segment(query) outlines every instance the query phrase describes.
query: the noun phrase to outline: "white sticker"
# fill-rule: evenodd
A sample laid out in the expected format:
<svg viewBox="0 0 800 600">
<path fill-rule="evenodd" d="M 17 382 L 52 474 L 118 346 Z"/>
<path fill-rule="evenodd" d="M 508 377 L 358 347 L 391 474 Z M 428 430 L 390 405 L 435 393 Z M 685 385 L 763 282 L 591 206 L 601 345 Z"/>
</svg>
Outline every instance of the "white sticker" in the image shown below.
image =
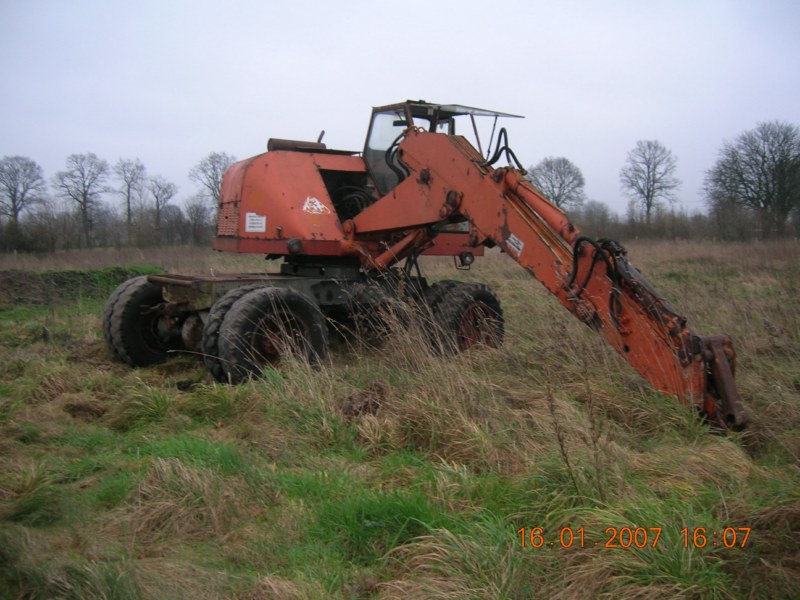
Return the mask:
<svg viewBox="0 0 800 600">
<path fill-rule="evenodd" d="M 258 232 L 262 233 L 266 231 L 266 216 L 251 212 L 247 212 L 245 215 L 245 232 Z"/>
<path fill-rule="evenodd" d="M 514 250 L 518 256 L 521 255 L 522 251 L 524 247 L 524 242 L 517 237 L 513 233 L 511 233 L 506 241 L 508 246 Z"/>
<path fill-rule="evenodd" d="M 327 207 L 315 197 L 307 197 L 302 210 L 307 213 L 317 215 L 322 214 L 326 214 L 330 213 L 330 209 Z"/>
</svg>

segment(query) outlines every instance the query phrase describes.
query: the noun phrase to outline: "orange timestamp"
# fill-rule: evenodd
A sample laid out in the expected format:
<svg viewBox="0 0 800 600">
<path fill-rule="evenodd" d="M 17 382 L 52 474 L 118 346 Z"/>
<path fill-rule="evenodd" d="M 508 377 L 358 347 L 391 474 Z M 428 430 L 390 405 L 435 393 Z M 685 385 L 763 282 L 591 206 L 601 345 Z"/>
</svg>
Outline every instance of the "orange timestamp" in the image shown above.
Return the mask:
<svg viewBox="0 0 800 600">
<path fill-rule="evenodd" d="M 656 548 L 662 541 L 663 527 L 607 527 L 604 531 L 604 536 L 588 535 L 585 528 L 562 527 L 548 535 L 542 527 L 522 528 L 517 530 L 521 547 L 537 549 L 545 547 L 574 548 L 600 547 L 605 548 Z M 679 541 L 684 548 L 702 548 L 707 547 L 744 548 L 749 538 L 751 527 L 728 527 L 716 529 L 701 527 L 685 527 L 679 531 Z"/>
</svg>

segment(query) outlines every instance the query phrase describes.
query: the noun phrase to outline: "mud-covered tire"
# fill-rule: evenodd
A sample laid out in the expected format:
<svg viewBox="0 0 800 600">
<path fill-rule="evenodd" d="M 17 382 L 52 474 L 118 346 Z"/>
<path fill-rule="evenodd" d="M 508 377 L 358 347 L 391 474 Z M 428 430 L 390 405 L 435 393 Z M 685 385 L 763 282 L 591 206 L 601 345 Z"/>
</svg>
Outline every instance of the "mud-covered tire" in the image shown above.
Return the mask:
<svg viewBox="0 0 800 600">
<path fill-rule="evenodd" d="M 412 306 L 395 296 L 377 284 L 371 284 L 354 294 L 348 307 L 350 331 L 361 346 L 367 349 L 377 349 L 383 347 L 390 337 L 402 329 L 407 329 L 409 323 L 414 316 Z"/>
<path fill-rule="evenodd" d="M 466 285 L 462 282 L 451 280 L 443 280 L 435 282 L 428 286 L 427 290 L 425 291 L 424 298 L 427 308 L 430 313 L 435 313 L 445 294 L 455 287 Z"/>
<path fill-rule="evenodd" d="M 215 302 L 208 313 L 203 330 L 201 348 L 204 364 L 215 379 L 220 382 L 227 382 L 227 376 L 219 357 L 219 341 L 220 329 L 225 316 L 232 306 L 241 298 L 250 292 L 265 287 L 261 284 L 255 284 L 238 287 L 228 291 Z"/>
<path fill-rule="evenodd" d="M 415 316 L 413 307 L 401 300 L 386 295 L 380 302 L 358 307 L 352 314 L 355 332 L 360 344 L 369 349 L 378 349 L 384 347 L 391 336 L 408 329 L 410 323 Z"/>
<path fill-rule="evenodd" d="M 111 327 L 113 310 L 120 296 L 137 278 L 127 280 L 118 286 L 110 295 L 104 307 L 102 319 L 103 336 L 110 351 L 115 359 L 120 361 L 123 360 L 119 352 L 114 345 L 111 335 Z"/>
<path fill-rule="evenodd" d="M 498 298 L 491 288 L 483 284 L 470 284 L 458 282 L 438 282 L 443 285 L 435 284 L 429 288 L 428 302 L 433 322 L 430 339 L 434 351 L 442 353 L 453 354 L 464 351 L 476 345 L 481 345 L 496 348 L 502 345 L 504 334 L 504 320 L 502 308 Z"/>
<path fill-rule="evenodd" d="M 235 302 L 224 317 L 220 331 L 218 344 L 220 361 L 224 369 L 227 381 L 235 384 L 260 375 L 265 365 L 278 363 L 282 357 L 290 353 L 313 364 L 327 357 L 329 342 L 326 320 L 316 303 L 302 293 L 290 289 L 274 288 L 262 288 L 248 293 Z"/>
<path fill-rule="evenodd" d="M 146 276 L 140 276 L 127 281 L 117 288 L 110 297 L 104 309 L 103 322 L 104 336 L 115 358 L 135 367 L 143 367 L 162 362 L 167 358 L 168 351 L 180 348 L 180 339 L 167 336 L 158 330 L 161 317 L 150 309 L 164 302 L 161 286 L 149 282 Z"/>
</svg>

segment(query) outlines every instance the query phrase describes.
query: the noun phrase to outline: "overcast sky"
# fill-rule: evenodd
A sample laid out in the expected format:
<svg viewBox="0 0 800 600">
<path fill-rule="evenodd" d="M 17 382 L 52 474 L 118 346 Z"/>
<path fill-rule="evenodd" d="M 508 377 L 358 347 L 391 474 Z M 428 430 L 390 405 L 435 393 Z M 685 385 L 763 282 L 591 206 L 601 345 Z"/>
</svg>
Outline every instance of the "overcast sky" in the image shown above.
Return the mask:
<svg viewBox="0 0 800 600">
<path fill-rule="evenodd" d="M 187 177 L 188 170 L 211 151 L 223 151 L 242 159 L 264 151 L 268 137 L 314 140 L 324 128 L 329 147 L 362 149 L 371 107 L 413 98 L 445 103 L 457 103 L 525 115 L 526 119 L 507 122 L 512 148 L 527 167 L 547 156 L 566 156 L 584 172 L 587 196 L 624 212 L 618 175 L 627 153 L 639 139 L 658 139 L 677 156 L 681 204 L 689 209 L 702 208 L 703 173 L 713 165 L 721 144 L 764 120 L 800 122 L 800 2 L 793 0 L 548 1 L 454 2 L 304 1 L 188 1 L 0 0 L 0 156 L 23 155 L 38 161 L 49 179 L 72 153 L 93 152 L 113 164 L 121 157 L 139 157 L 152 175 L 161 174 L 180 186 L 176 203 L 197 191 Z"/>
</svg>

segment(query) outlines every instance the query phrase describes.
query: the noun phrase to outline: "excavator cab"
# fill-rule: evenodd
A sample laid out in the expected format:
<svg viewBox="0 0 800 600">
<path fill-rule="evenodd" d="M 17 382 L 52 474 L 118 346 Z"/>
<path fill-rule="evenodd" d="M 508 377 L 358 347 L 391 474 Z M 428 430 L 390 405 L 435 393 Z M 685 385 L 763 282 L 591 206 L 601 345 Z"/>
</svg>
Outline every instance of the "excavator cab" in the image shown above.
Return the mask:
<svg viewBox="0 0 800 600">
<path fill-rule="evenodd" d="M 519 115 L 452 104 L 448 105 L 409 100 L 403 103 L 373 108 L 372 116 L 363 154 L 367 169 L 381 197 L 386 195 L 407 175 L 397 153 L 398 148 L 404 134 L 409 127 L 419 128 L 428 132 L 449 135 L 456 135 L 456 121 L 467 121 L 456 117 L 469 117 L 475 145 L 483 155 L 483 149 L 475 117 L 494 117 L 495 123 L 499 117 L 523 118 Z M 459 129 L 466 133 L 469 129 L 464 122 Z"/>
</svg>

